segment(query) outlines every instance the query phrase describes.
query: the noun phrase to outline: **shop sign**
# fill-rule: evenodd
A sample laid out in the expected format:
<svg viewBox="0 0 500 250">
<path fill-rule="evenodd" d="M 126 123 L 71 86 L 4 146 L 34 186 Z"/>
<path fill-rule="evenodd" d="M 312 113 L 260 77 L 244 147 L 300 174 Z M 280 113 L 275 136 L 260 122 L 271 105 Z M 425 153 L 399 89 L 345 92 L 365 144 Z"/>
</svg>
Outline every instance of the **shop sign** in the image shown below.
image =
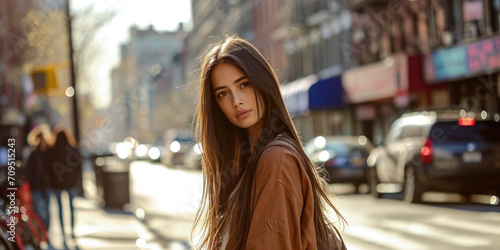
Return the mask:
<svg viewBox="0 0 500 250">
<path fill-rule="evenodd" d="M 342 84 L 348 96 L 348 100 L 352 103 L 359 103 L 379 100 L 383 99 L 396 97 L 398 92 L 408 92 L 408 61 L 406 56 L 402 55 L 397 55 L 399 56 L 390 57 L 383 61 L 366 66 L 361 67 L 346 71 L 342 76 Z"/>
<path fill-rule="evenodd" d="M 464 1 L 463 5 L 464 9 L 463 8 L 464 14 L 464 20 L 466 21 L 479 20 L 483 19 L 483 6 L 482 1 L 476 1 L 478 0 L 474 1 Z"/>
<path fill-rule="evenodd" d="M 424 72 L 425 80 L 429 83 L 446 81 L 458 79 L 480 74 L 482 73 L 500 70 L 500 37 L 493 38 L 468 44 L 440 50 L 436 51 L 431 54 L 426 56 L 424 60 Z"/>
</svg>

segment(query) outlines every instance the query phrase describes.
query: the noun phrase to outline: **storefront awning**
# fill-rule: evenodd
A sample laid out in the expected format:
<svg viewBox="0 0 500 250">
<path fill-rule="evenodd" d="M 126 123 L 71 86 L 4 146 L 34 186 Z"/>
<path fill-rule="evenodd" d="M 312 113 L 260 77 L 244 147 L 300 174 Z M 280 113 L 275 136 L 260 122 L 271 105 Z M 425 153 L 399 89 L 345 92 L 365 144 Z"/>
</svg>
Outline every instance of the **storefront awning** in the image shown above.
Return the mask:
<svg viewBox="0 0 500 250">
<path fill-rule="evenodd" d="M 344 105 L 344 93 L 341 80 L 341 75 L 340 75 L 329 78 L 320 80 L 313 84 L 309 89 L 309 96 L 310 94 L 309 103 L 309 109 L 314 110 L 338 107 Z"/>
<path fill-rule="evenodd" d="M 297 115 L 303 115 L 309 108 L 309 89 L 318 79 L 316 75 L 310 75 L 305 77 L 301 78 L 282 86 L 281 89 L 282 95 L 290 115 L 294 116 Z"/>
<path fill-rule="evenodd" d="M 310 110 L 314 110 L 339 107 L 344 104 L 344 99 L 343 97 L 344 93 L 341 81 L 341 75 L 325 79 L 318 80 L 317 75 L 310 75 L 287 84 L 281 87 L 281 91 L 286 105 L 291 115 L 295 116 L 304 114 Z"/>
</svg>

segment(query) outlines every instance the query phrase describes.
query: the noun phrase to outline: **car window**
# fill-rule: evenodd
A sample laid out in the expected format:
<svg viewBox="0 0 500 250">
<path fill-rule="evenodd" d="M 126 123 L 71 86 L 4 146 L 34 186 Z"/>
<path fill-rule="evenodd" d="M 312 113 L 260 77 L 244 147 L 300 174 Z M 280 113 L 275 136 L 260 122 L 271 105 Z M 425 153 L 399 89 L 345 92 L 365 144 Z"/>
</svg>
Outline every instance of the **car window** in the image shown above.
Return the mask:
<svg viewBox="0 0 500 250">
<path fill-rule="evenodd" d="M 361 145 L 353 145 L 347 144 L 340 142 L 329 142 L 331 143 L 327 143 L 324 149 L 324 150 L 331 151 L 337 154 L 351 154 L 355 151 L 358 151 L 362 153 L 367 153 L 368 151 L 366 147 Z"/>
<path fill-rule="evenodd" d="M 194 138 L 188 137 L 176 137 L 174 141 L 176 141 L 180 143 L 182 145 L 189 145 L 194 143 L 195 142 Z"/>
<path fill-rule="evenodd" d="M 426 135 L 426 131 L 428 131 L 428 127 L 424 126 L 406 126 L 402 128 L 402 131 L 399 139 L 409 138 L 416 137 L 425 137 Z"/>
<path fill-rule="evenodd" d="M 461 126 L 456 122 L 438 122 L 431 128 L 430 136 L 435 140 L 458 142 L 481 141 L 483 142 L 498 143 L 500 142 L 500 123 L 492 121 L 476 121 L 476 124 L 472 126 Z"/>
<path fill-rule="evenodd" d="M 394 123 L 385 139 L 384 144 L 389 144 L 394 142 L 395 141 L 399 140 L 400 137 L 402 132 L 402 128 L 396 123 Z"/>
</svg>

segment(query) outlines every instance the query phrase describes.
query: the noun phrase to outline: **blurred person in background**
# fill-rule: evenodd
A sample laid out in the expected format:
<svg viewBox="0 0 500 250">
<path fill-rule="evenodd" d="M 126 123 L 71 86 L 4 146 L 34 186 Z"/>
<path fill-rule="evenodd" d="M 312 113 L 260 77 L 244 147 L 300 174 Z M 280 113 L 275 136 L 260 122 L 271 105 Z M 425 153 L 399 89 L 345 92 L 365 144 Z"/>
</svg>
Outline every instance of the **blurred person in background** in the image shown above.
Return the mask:
<svg viewBox="0 0 500 250">
<path fill-rule="evenodd" d="M 71 234 L 73 238 L 75 238 L 74 229 L 74 221 L 75 223 L 73 200 L 78 194 L 78 188 L 82 175 L 82 157 L 76 146 L 76 141 L 69 131 L 63 127 L 57 126 L 53 133 L 55 140 L 53 147 L 49 151 L 49 163 L 47 171 L 49 175 L 50 184 L 49 185 L 50 193 L 55 195 L 58 205 L 59 211 L 59 218 L 61 226 L 61 230 L 63 235 L 64 244 L 66 244 L 66 238 L 64 228 L 63 214 L 62 193 L 64 191 L 68 192 L 69 200 L 71 226 Z"/>
<path fill-rule="evenodd" d="M 46 229 L 48 230 L 50 220 L 49 211 L 49 204 L 50 198 L 47 194 L 48 180 L 48 176 L 46 170 L 49 163 L 48 150 L 50 146 L 51 136 L 48 126 L 41 125 L 36 127 L 29 133 L 28 138 L 29 143 L 36 147 L 30 154 L 27 161 L 25 171 L 28 182 L 29 183 L 35 212 L 41 219 L 44 224 Z"/>
<path fill-rule="evenodd" d="M 204 185 L 202 204 L 194 223 L 193 238 L 197 237 L 197 232 L 202 233 L 195 249 L 345 249 L 345 245 L 338 230 L 327 217 L 327 209 L 333 209 L 342 225 L 346 222 L 328 198 L 329 190 L 318 169 L 306 155 L 281 95 L 277 76 L 269 64 L 252 44 L 234 35 L 229 35 L 209 49 L 202 62 L 200 80 L 200 98 L 197 113 L 197 140 L 201 142 L 203 154 L 202 158 Z"/>
</svg>

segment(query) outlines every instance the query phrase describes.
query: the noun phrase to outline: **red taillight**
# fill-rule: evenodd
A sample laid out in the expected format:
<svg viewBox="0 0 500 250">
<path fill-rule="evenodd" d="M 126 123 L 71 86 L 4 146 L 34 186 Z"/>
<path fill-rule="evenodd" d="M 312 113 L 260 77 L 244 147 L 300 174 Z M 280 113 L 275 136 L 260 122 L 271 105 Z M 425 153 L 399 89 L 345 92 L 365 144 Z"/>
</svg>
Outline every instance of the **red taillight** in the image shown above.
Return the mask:
<svg viewBox="0 0 500 250">
<path fill-rule="evenodd" d="M 433 150 L 432 145 L 432 141 L 429 137 L 425 142 L 423 148 L 422 146 L 421 153 L 422 163 L 425 164 L 430 164 L 432 161 L 432 156 Z"/>
<path fill-rule="evenodd" d="M 475 124 L 475 119 L 473 118 L 459 118 L 458 122 L 460 126 L 474 126 Z"/>
</svg>

